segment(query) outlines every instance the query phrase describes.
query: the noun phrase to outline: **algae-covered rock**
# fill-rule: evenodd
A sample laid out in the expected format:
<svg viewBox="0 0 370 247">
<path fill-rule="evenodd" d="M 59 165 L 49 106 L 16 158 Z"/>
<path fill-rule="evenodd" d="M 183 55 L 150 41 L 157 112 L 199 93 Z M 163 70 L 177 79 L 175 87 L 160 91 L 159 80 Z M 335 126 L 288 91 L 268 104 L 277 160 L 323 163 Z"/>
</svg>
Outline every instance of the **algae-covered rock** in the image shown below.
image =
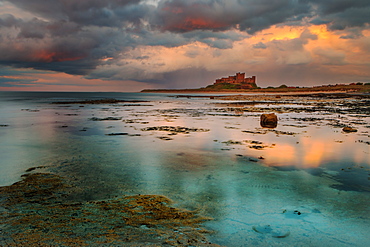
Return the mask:
<svg viewBox="0 0 370 247">
<path fill-rule="evenodd" d="M 76 188 L 66 178 L 46 173 L 34 173 L 24 176 L 23 180 L 10 186 L 0 187 L 0 220 L 1 224 L 0 237 L 0 246 L 164 246 L 217 246 L 207 241 L 205 234 L 211 233 L 205 229 L 201 228 L 202 223 L 210 219 L 199 215 L 194 211 L 176 208 L 172 206 L 172 202 L 169 198 L 159 195 L 145 195 L 123 196 L 105 200 L 77 202 L 64 200 L 68 194 L 73 193 Z"/>
</svg>

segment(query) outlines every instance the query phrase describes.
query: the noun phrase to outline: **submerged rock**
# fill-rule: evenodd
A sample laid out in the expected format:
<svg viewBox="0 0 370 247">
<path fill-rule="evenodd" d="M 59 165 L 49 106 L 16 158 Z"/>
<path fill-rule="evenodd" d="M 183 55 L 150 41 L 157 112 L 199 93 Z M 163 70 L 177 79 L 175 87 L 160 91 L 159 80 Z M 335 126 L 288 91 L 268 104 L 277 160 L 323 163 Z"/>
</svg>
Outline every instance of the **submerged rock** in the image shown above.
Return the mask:
<svg viewBox="0 0 370 247">
<path fill-rule="evenodd" d="M 261 127 L 272 128 L 278 127 L 277 126 L 278 119 L 277 116 L 273 113 L 269 114 L 262 114 L 260 118 L 260 123 Z"/>
<path fill-rule="evenodd" d="M 274 238 L 284 238 L 289 236 L 290 235 L 290 231 L 286 229 L 280 227 L 276 227 L 272 228 L 271 225 L 259 225 L 257 226 L 253 226 L 252 229 L 256 232 L 261 234 L 265 234 L 269 235 Z"/>
</svg>

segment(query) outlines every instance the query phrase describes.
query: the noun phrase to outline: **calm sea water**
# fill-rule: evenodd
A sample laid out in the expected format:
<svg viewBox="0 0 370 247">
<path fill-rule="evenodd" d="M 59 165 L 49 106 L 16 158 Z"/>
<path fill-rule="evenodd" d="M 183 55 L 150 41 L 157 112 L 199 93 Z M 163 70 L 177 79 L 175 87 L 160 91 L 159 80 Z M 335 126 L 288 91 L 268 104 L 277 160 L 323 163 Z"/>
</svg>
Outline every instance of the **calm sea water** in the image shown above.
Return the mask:
<svg viewBox="0 0 370 247">
<path fill-rule="evenodd" d="M 370 220 L 370 153 L 369 136 L 370 116 L 350 115 L 339 116 L 326 112 L 279 113 L 279 126 L 273 131 L 264 132 L 259 125 L 260 112 L 233 112 L 214 104 L 220 101 L 208 98 L 178 98 L 168 94 L 112 93 L 0 92 L 0 186 L 6 186 L 20 180 L 20 176 L 30 167 L 46 166 L 54 171 L 77 177 L 83 181 L 81 194 L 75 194 L 76 200 L 96 200 L 124 194 L 163 194 L 174 200 L 177 206 L 198 210 L 203 214 L 215 218 L 205 226 L 217 232 L 210 239 L 215 243 L 231 246 L 367 246 L 370 242 L 368 233 Z M 51 102 L 99 99 L 105 98 L 148 101 L 101 105 L 63 104 L 51 104 Z M 163 131 L 145 131 L 145 127 L 178 126 L 199 129 L 191 132 L 173 134 Z M 327 120 L 337 118 L 340 123 L 355 125 L 359 132 L 346 134 Z M 308 118 L 317 118 L 314 122 L 301 121 Z M 126 133 L 121 135 L 108 135 L 113 133 Z M 95 117 L 103 121 L 93 121 Z"/>
</svg>

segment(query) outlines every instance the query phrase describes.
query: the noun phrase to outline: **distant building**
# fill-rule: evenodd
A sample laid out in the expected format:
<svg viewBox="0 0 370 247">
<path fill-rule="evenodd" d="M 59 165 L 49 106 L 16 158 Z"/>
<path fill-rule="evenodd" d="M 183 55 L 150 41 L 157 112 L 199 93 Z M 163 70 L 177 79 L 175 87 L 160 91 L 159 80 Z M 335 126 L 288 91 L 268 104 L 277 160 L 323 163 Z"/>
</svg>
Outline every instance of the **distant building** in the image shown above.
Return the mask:
<svg viewBox="0 0 370 247">
<path fill-rule="evenodd" d="M 225 78 L 216 79 L 216 82 L 213 84 L 216 85 L 221 83 L 236 84 L 237 84 L 241 86 L 241 88 L 252 88 L 256 87 L 256 76 L 245 78 L 245 73 L 236 73 L 236 75 L 235 76 L 223 77 Z"/>
</svg>

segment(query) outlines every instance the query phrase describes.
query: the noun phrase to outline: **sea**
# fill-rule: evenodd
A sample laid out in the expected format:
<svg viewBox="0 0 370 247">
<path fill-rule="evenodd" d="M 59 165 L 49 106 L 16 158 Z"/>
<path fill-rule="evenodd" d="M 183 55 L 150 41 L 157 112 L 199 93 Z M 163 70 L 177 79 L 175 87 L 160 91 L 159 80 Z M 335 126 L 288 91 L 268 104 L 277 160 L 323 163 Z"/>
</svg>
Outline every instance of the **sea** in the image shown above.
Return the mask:
<svg viewBox="0 0 370 247">
<path fill-rule="evenodd" d="M 8 186 L 20 180 L 29 168 L 41 167 L 82 179 L 82 192 L 76 195 L 76 199 L 83 201 L 107 199 L 122 195 L 149 194 L 166 196 L 175 202 L 175 206 L 191 210 L 197 210 L 200 214 L 213 218 L 203 226 L 214 232 L 208 237 L 212 243 L 229 246 L 370 246 L 370 116 L 368 112 L 342 113 L 339 106 L 338 111 L 286 111 L 285 107 L 308 109 L 315 109 L 312 104 L 298 99 L 289 105 L 260 101 L 247 111 L 224 105 L 225 101 L 218 98 L 216 94 L 137 93 L 69 92 L 0 92 L 0 186 Z M 260 114 L 275 112 L 279 119 L 278 126 L 272 130 L 260 127 Z M 116 99 L 122 102 L 103 104 L 83 104 L 75 101 Z M 356 128 L 356 132 L 348 133 L 341 130 L 348 125 Z"/>
</svg>

